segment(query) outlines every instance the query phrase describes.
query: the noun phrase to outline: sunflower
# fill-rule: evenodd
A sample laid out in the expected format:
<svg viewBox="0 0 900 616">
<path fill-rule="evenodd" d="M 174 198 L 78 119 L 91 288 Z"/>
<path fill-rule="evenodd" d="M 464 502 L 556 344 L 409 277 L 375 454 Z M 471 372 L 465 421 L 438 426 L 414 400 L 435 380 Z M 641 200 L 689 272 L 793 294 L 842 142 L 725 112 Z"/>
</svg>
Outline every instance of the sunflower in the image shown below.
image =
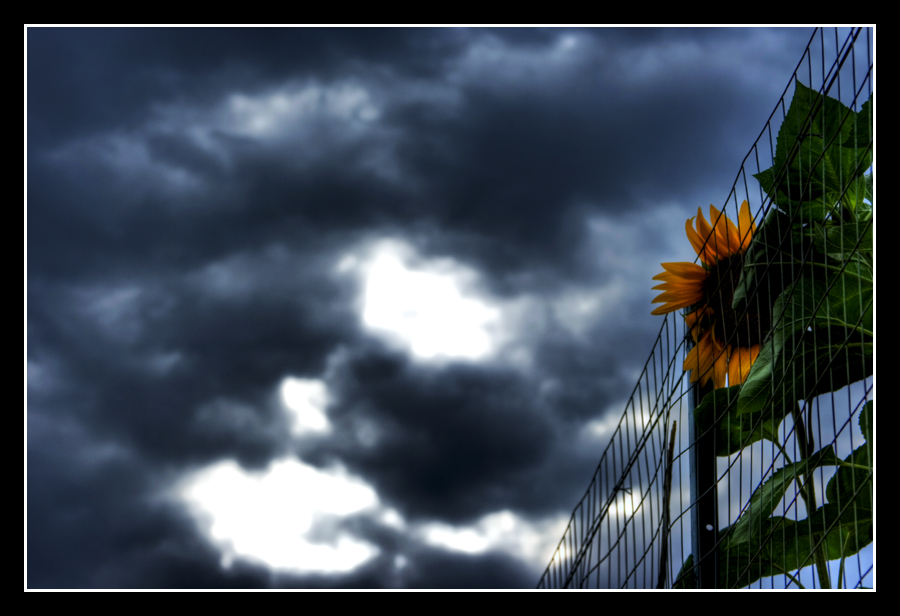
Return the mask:
<svg viewBox="0 0 900 616">
<path fill-rule="evenodd" d="M 726 387 L 726 375 L 730 386 L 743 383 L 759 353 L 762 338 L 770 327 L 768 316 L 749 312 L 738 314 L 732 307 L 734 291 L 738 283 L 745 253 L 750 244 L 756 227 L 751 215 L 748 202 L 744 201 L 740 208 L 737 226 L 715 207 L 710 205 L 711 225 L 703 215 L 702 208 L 698 208 L 697 216 L 686 220 L 686 233 L 701 263 L 661 263 L 665 271 L 652 278 L 663 283 L 652 288 L 663 292 L 651 302 L 664 304 L 651 312 L 655 315 L 672 312 L 681 308 L 696 307 L 684 317 L 695 344 L 684 361 L 683 370 L 691 370 L 690 382 L 700 381 L 702 387 L 712 379 L 715 388 Z"/>
</svg>

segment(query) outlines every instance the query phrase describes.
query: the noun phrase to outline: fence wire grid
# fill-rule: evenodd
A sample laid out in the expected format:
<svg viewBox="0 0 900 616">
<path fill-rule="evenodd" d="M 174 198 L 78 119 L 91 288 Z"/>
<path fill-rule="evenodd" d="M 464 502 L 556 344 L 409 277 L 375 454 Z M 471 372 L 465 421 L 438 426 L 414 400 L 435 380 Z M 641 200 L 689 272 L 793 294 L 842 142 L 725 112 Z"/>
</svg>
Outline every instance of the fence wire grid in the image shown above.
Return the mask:
<svg viewBox="0 0 900 616">
<path fill-rule="evenodd" d="M 761 411 L 737 415 L 739 385 L 713 390 L 716 375 L 702 389 L 682 366 L 695 341 L 683 317 L 697 305 L 667 315 L 632 395 L 537 588 L 861 588 L 874 587 L 874 546 L 871 513 L 874 491 L 874 458 L 846 458 L 868 449 L 865 427 L 872 441 L 874 361 L 874 305 L 874 247 L 865 250 L 874 235 L 872 186 L 874 138 L 850 127 L 856 149 L 835 167 L 831 147 L 846 138 L 852 113 L 864 114 L 873 92 L 873 32 L 871 28 L 816 29 L 762 132 L 745 157 L 721 213 L 738 222 L 741 203 L 748 201 L 761 247 L 752 244 L 742 259 L 732 259 L 728 267 L 715 268 L 715 298 L 732 300 L 740 284 L 747 298 L 737 321 L 754 325 L 760 363 L 768 351 L 778 354 L 770 380 L 754 384 L 764 400 Z M 805 87 L 814 93 L 795 142 L 784 144 L 779 136 L 793 101 Z M 837 176 L 840 192 L 823 194 L 822 187 Z M 755 263 L 756 285 L 744 282 L 748 263 Z M 844 301 L 839 315 L 830 301 L 839 292 Z M 724 346 L 741 344 L 739 334 L 732 331 Z M 794 339 L 782 335 L 793 322 Z M 835 328 L 835 314 L 849 322 Z M 855 202 L 854 215 L 840 205 Z M 693 412 L 704 401 L 704 415 Z M 841 101 L 840 108 L 824 99 Z"/>
</svg>

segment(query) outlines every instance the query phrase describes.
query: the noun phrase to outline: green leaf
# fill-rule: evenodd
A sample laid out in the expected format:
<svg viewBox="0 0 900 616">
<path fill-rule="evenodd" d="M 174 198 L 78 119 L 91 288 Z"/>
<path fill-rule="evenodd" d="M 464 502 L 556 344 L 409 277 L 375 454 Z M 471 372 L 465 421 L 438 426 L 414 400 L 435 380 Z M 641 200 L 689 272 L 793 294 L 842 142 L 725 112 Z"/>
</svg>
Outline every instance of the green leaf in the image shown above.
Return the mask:
<svg viewBox="0 0 900 616">
<path fill-rule="evenodd" d="M 873 234 L 871 221 L 854 223 L 847 223 L 837 226 L 815 225 L 812 231 L 816 248 L 820 253 L 827 254 L 834 259 L 844 260 L 851 257 L 855 253 L 863 251 L 871 252 L 873 248 L 872 240 Z"/>
<path fill-rule="evenodd" d="M 787 465 L 778 470 L 755 491 L 745 512 L 731 530 L 728 546 L 731 547 L 741 543 L 749 542 L 753 537 L 759 537 L 763 530 L 765 523 L 783 497 L 789 485 L 800 475 L 808 475 L 811 471 L 820 466 L 839 464 L 839 460 L 835 455 L 831 447 L 826 447 L 812 455 L 807 459 Z"/>
<path fill-rule="evenodd" d="M 720 543 L 719 562 L 719 582 L 721 588 L 738 588 L 747 586 L 762 578 L 783 575 L 797 569 L 795 562 L 803 562 L 805 557 L 809 557 L 810 549 L 803 550 L 794 540 L 791 545 L 801 548 L 797 550 L 785 550 L 785 536 L 791 534 L 797 522 L 780 516 L 774 516 L 763 520 L 760 536 L 761 541 L 744 542 L 731 546 L 724 547 L 726 542 Z M 729 535 L 735 528 L 731 527 Z"/>
<path fill-rule="evenodd" d="M 736 588 L 745 587 L 765 577 L 792 575 L 800 569 L 814 564 L 814 551 L 821 541 L 826 559 L 831 560 L 853 555 L 871 542 L 871 513 L 862 512 L 855 518 L 837 515 L 831 504 L 815 511 L 811 519 L 796 521 L 780 516 L 772 516 L 761 521 L 759 534 L 748 541 L 730 545 L 730 539 L 735 531 L 735 526 L 719 530 L 720 536 L 724 538 L 718 545 L 718 577 L 717 584 L 719 588 Z M 692 589 L 697 587 L 692 555 L 689 555 L 676 577 L 673 588 Z"/>
<path fill-rule="evenodd" d="M 872 500 L 872 487 L 873 463 L 872 450 L 869 443 L 865 443 L 848 456 L 844 461 L 854 466 L 841 466 L 826 487 L 826 499 L 831 503 L 844 506 L 851 502 L 857 503 L 861 507 L 869 510 L 873 509 Z"/>
<path fill-rule="evenodd" d="M 865 201 L 857 204 L 856 215 L 858 221 L 866 221 L 871 220 L 873 212 L 874 197 L 873 192 L 873 179 L 874 173 L 871 173 L 865 176 Z"/>
<path fill-rule="evenodd" d="M 752 176 L 759 181 L 763 189 L 769 196 L 774 204 L 781 208 L 793 218 L 798 217 L 800 221 L 824 221 L 834 210 L 841 191 L 831 190 L 827 191 L 817 183 L 811 182 L 808 178 L 810 171 L 789 168 L 778 174 L 775 166 Z"/>
<path fill-rule="evenodd" d="M 787 161 L 795 148 L 794 141 L 799 141 L 799 152 L 790 164 L 796 169 L 808 168 L 809 178 L 813 183 L 821 183 L 823 188 L 841 192 L 846 185 L 858 175 L 862 175 L 871 164 L 872 127 L 871 100 L 863 105 L 863 113 L 857 114 L 837 100 L 808 88 L 798 81 L 792 102 L 785 119 L 788 131 L 783 142 L 779 131 L 778 148 L 783 149 L 783 161 Z M 780 157 L 776 150 L 776 161 Z"/>
<path fill-rule="evenodd" d="M 870 271 L 866 265 L 857 259 L 847 263 L 843 272 L 835 271 L 827 280 L 813 279 L 805 277 L 799 279 L 793 289 L 786 289 L 776 300 L 773 310 L 776 322 L 774 336 L 774 354 L 779 356 L 790 339 L 810 328 L 828 329 L 827 345 L 839 350 L 852 341 L 861 342 L 873 328 L 872 319 L 873 290 Z"/>
<path fill-rule="evenodd" d="M 733 588 L 746 586 L 762 578 L 796 571 L 814 564 L 814 553 L 818 545 L 822 546 L 826 560 L 834 560 L 855 554 L 871 542 L 872 532 L 871 512 L 854 517 L 842 515 L 831 505 L 826 505 L 814 512 L 811 518 L 795 521 L 779 516 L 773 516 L 764 521 L 759 536 L 748 542 L 727 547 L 720 557 L 720 570 L 722 566 L 722 555 L 726 557 L 725 564 L 730 570 L 723 576 L 720 571 L 720 580 L 724 577 L 724 587 Z"/>
<path fill-rule="evenodd" d="M 792 338 L 791 342 L 772 364 L 772 393 L 771 404 L 778 408 L 792 409 L 798 400 L 807 400 L 819 395 L 837 390 L 849 384 L 871 376 L 873 367 L 872 342 L 860 342 L 856 336 L 847 336 L 845 328 L 833 329 L 823 332 L 804 332 L 801 336 Z M 793 344 L 799 337 L 799 344 Z"/>
<path fill-rule="evenodd" d="M 863 408 L 859 420 L 859 426 L 868 443 L 873 443 L 874 434 L 873 415 L 873 401 L 869 401 Z"/>
<path fill-rule="evenodd" d="M 758 413 L 769 407 L 774 417 L 781 418 L 793 408 L 796 402 L 829 392 L 870 376 L 873 368 L 873 288 L 871 284 L 871 268 L 857 256 L 834 268 L 844 267 L 843 273 L 822 267 L 817 269 L 830 273 L 825 280 L 801 277 L 793 289 L 785 289 L 773 306 L 775 329 L 773 336 L 762 344 L 759 355 L 750 372 L 738 397 L 736 414 Z"/>
<path fill-rule="evenodd" d="M 794 534 L 785 538 L 790 547 L 817 542 L 825 535 L 825 558 L 831 560 L 855 554 L 872 542 L 873 511 L 871 507 L 859 506 L 855 501 L 847 505 L 826 504 L 818 509 L 806 520 L 802 520 L 798 523 Z"/>
<path fill-rule="evenodd" d="M 871 200 L 870 179 L 871 175 L 865 176 L 861 175 L 850 182 L 841 200 L 843 204 L 855 212 L 868 208 L 868 204 L 865 203 L 865 199 Z"/>
<path fill-rule="evenodd" d="M 874 139 L 873 106 L 873 97 L 871 97 L 863 103 L 858 114 L 855 114 L 854 120 L 852 125 L 847 133 L 847 137 L 841 145 L 844 147 L 857 149 L 873 143 Z"/>
<path fill-rule="evenodd" d="M 773 167 L 754 175 L 774 203 L 792 215 L 799 213 L 804 221 L 824 220 L 853 181 L 870 167 L 872 159 L 871 101 L 866 101 L 858 115 L 835 99 L 819 94 L 798 81 L 792 101 L 778 134 Z"/>
<path fill-rule="evenodd" d="M 787 349 L 773 359 L 773 340 L 765 343 L 739 394 L 736 414 L 740 416 L 750 413 L 757 413 L 769 408 L 775 417 L 783 417 L 792 409 L 798 400 L 805 400 L 821 394 L 831 392 L 872 375 L 873 357 L 871 342 L 851 342 L 845 345 L 831 344 L 830 331 L 825 333 L 804 332 L 801 336 L 791 338 Z M 836 330 L 833 340 L 838 340 L 845 330 Z"/>
<path fill-rule="evenodd" d="M 800 568 L 811 564 L 814 544 L 797 540 L 797 528 L 800 523 L 781 516 L 772 516 L 762 521 L 760 534 L 749 541 L 725 547 L 728 541 L 720 542 L 719 563 L 719 587 L 724 588 L 738 588 L 747 586 L 762 578 L 790 574 Z M 729 535 L 734 534 L 734 526 L 725 533 Z"/>
<path fill-rule="evenodd" d="M 741 416 L 748 414 L 756 414 L 761 413 L 775 396 L 774 385 L 774 341 L 770 339 L 761 345 L 760 352 L 750 371 L 740 391 L 738 401 L 736 415 Z M 784 408 L 777 409 L 784 416 Z"/>
<path fill-rule="evenodd" d="M 712 428 L 716 430 L 716 456 L 728 456 L 762 439 L 777 442 L 777 429 L 783 417 L 764 410 L 749 414 L 737 415 L 737 402 L 741 385 L 717 389 L 704 396 L 702 403 L 694 410 L 695 424 L 703 431 Z"/>
</svg>

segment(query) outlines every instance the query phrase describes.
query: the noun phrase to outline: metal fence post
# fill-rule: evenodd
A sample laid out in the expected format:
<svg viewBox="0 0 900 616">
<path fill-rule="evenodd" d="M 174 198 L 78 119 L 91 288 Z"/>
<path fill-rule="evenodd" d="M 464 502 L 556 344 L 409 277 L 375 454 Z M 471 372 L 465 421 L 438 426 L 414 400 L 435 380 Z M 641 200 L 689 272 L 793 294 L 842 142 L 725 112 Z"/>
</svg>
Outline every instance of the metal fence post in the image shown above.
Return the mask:
<svg viewBox="0 0 900 616">
<path fill-rule="evenodd" d="M 690 457 L 691 501 L 694 505 L 691 511 L 692 553 L 694 557 L 695 577 L 699 588 L 718 588 L 718 552 L 716 548 L 718 532 L 717 495 L 716 482 L 717 474 L 715 445 L 713 431 L 707 426 L 696 426 L 693 410 L 708 392 L 714 390 L 711 383 L 701 388 L 698 382 L 691 387 L 689 398 L 689 410 L 690 441 L 693 445 Z"/>
</svg>

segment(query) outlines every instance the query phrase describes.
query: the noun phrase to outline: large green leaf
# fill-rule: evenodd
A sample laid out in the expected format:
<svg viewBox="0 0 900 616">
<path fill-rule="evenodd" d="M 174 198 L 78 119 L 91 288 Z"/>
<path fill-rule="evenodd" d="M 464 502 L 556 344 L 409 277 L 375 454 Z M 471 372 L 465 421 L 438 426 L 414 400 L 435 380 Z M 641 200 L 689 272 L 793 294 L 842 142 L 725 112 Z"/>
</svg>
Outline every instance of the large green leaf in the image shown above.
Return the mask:
<svg viewBox="0 0 900 616">
<path fill-rule="evenodd" d="M 822 547 L 826 561 L 853 555 L 871 542 L 872 521 L 870 512 L 854 518 L 838 515 L 830 504 L 815 511 L 811 518 L 795 521 L 779 516 L 773 516 L 763 521 L 759 535 L 748 542 L 727 547 L 720 554 L 720 570 L 723 554 L 728 571 L 720 572 L 720 581 L 727 589 L 747 586 L 760 578 L 795 572 L 814 563 L 816 548 Z"/>
<path fill-rule="evenodd" d="M 807 459 L 787 465 L 778 470 L 755 491 L 746 510 L 736 524 L 732 527 L 729 538 L 728 546 L 732 547 L 738 544 L 750 542 L 752 538 L 760 537 L 767 520 L 783 497 L 789 485 L 801 475 L 808 475 L 816 468 L 820 466 L 840 464 L 831 447 L 826 447 L 811 456 Z"/>
<path fill-rule="evenodd" d="M 868 205 L 865 200 L 871 201 L 871 174 L 859 176 L 848 184 L 847 188 L 841 199 L 841 203 L 855 212 L 860 212 L 868 207 Z"/>
<path fill-rule="evenodd" d="M 846 330 L 842 328 L 818 332 L 804 332 L 800 335 L 790 338 L 783 351 L 776 357 L 773 353 L 774 342 L 770 341 L 764 345 L 738 397 L 737 414 L 755 413 L 771 407 L 776 415 L 784 415 L 792 409 L 798 400 L 806 400 L 821 394 L 837 390 L 844 386 L 871 376 L 873 367 L 872 342 L 857 341 L 847 342 Z M 832 344 L 842 341 L 847 344 Z"/>
<path fill-rule="evenodd" d="M 731 387 L 717 389 L 706 395 L 701 403 L 694 411 L 696 425 L 703 431 L 711 428 L 716 431 L 716 456 L 728 456 L 762 439 L 767 439 L 774 442 L 777 438 L 777 428 L 783 418 L 770 410 L 762 410 L 756 413 L 737 415 L 737 401 L 741 386 L 737 385 Z"/>
<path fill-rule="evenodd" d="M 742 386 L 739 395 L 736 413 L 739 417 L 748 414 L 757 414 L 763 412 L 767 407 L 775 408 L 769 403 L 776 399 L 780 402 L 776 409 L 778 413 L 785 414 L 784 404 L 780 403 L 783 397 L 781 388 L 775 391 L 774 340 L 770 338 L 761 345 L 760 352 Z"/>
<path fill-rule="evenodd" d="M 868 169 L 872 160 L 871 100 L 865 103 L 858 115 L 835 99 L 819 94 L 798 81 L 792 101 L 778 134 L 773 166 L 755 176 L 774 203 L 790 214 L 800 213 L 805 221 L 824 219 L 854 180 Z"/>
<path fill-rule="evenodd" d="M 843 130 L 848 134 L 842 145 L 842 147 L 858 150 L 872 145 L 874 141 L 874 128 L 873 95 L 861 105 L 860 111 L 848 120 L 852 120 L 852 125 L 849 131 Z"/>
<path fill-rule="evenodd" d="M 799 279 L 793 289 L 786 289 L 776 300 L 773 310 L 776 322 L 774 336 L 774 352 L 776 356 L 781 354 L 789 340 L 809 329 L 828 329 L 827 343 L 837 351 L 852 342 L 863 342 L 866 337 L 871 342 L 872 321 L 873 288 L 871 270 L 859 259 L 852 259 L 845 264 L 841 273 L 839 265 L 830 266 L 838 270 L 824 280 L 805 277 Z"/>
<path fill-rule="evenodd" d="M 810 229 L 816 249 L 821 253 L 826 254 L 832 259 L 843 261 L 860 252 L 871 252 L 873 248 L 872 240 L 873 236 L 872 224 L 870 220 L 856 223 L 847 223 L 835 226 L 817 224 Z"/>
<path fill-rule="evenodd" d="M 744 587 L 762 578 L 790 574 L 801 567 L 811 565 L 814 546 L 810 542 L 797 540 L 797 527 L 802 524 L 780 516 L 773 516 L 762 521 L 759 534 L 750 541 L 727 546 L 720 553 L 720 585 L 724 588 L 737 588 Z"/>
<path fill-rule="evenodd" d="M 808 520 L 795 521 L 781 516 L 772 516 L 762 521 L 759 536 L 732 546 L 728 540 L 735 527 L 720 530 L 720 535 L 726 538 L 719 545 L 717 550 L 718 562 L 717 587 L 722 588 L 738 588 L 745 587 L 765 577 L 791 575 L 799 569 L 813 564 L 815 547 L 822 542 L 827 559 L 840 558 L 842 550 L 847 543 L 848 530 L 835 524 L 824 540 L 822 533 L 811 533 Z M 686 560 L 675 579 L 674 588 L 685 589 L 697 588 L 692 554 Z M 852 548 L 847 546 L 844 554 L 848 555 Z"/>
<path fill-rule="evenodd" d="M 830 274 L 824 278 L 801 277 L 793 288 L 788 288 L 778 297 L 773 308 L 775 327 L 774 335 L 764 343 L 739 395 L 736 411 L 737 416 L 761 412 L 770 407 L 774 417 L 782 417 L 792 409 L 797 401 L 835 390 L 872 374 L 873 293 L 871 268 L 860 258 L 855 256 L 844 262 L 828 267 L 824 263 L 816 270 Z"/>
<path fill-rule="evenodd" d="M 866 508 L 852 503 L 844 507 L 834 504 L 826 504 L 815 511 L 808 519 L 798 522 L 793 532 L 786 535 L 784 539 L 785 558 L 781 562 L 787 565 L 791 564 L 790 551 L 814 550 L 817 543 L 824 540 L 825 556 L 826 560 L 833 560 L 854 555 L 871 543 L 873 539 L 873 513 L 871 508 Z M 811 564 L 811 558 L 796 561 L 795 567 Z"/>
<path fill-rule="evenodd" d="M 864 104 L 859 115 L 835 99 L 818 93 L 798 81 L 793 98 L 777 140 L 775 168 L 789 163 L 795 170 L 810 169 L 809 178 L 813 184 L 820 184 L 823 188 L 840 191 L 853 179 L 867 170 L 871 164 L 872 126 L 871 100 Z"/>
</svg>

